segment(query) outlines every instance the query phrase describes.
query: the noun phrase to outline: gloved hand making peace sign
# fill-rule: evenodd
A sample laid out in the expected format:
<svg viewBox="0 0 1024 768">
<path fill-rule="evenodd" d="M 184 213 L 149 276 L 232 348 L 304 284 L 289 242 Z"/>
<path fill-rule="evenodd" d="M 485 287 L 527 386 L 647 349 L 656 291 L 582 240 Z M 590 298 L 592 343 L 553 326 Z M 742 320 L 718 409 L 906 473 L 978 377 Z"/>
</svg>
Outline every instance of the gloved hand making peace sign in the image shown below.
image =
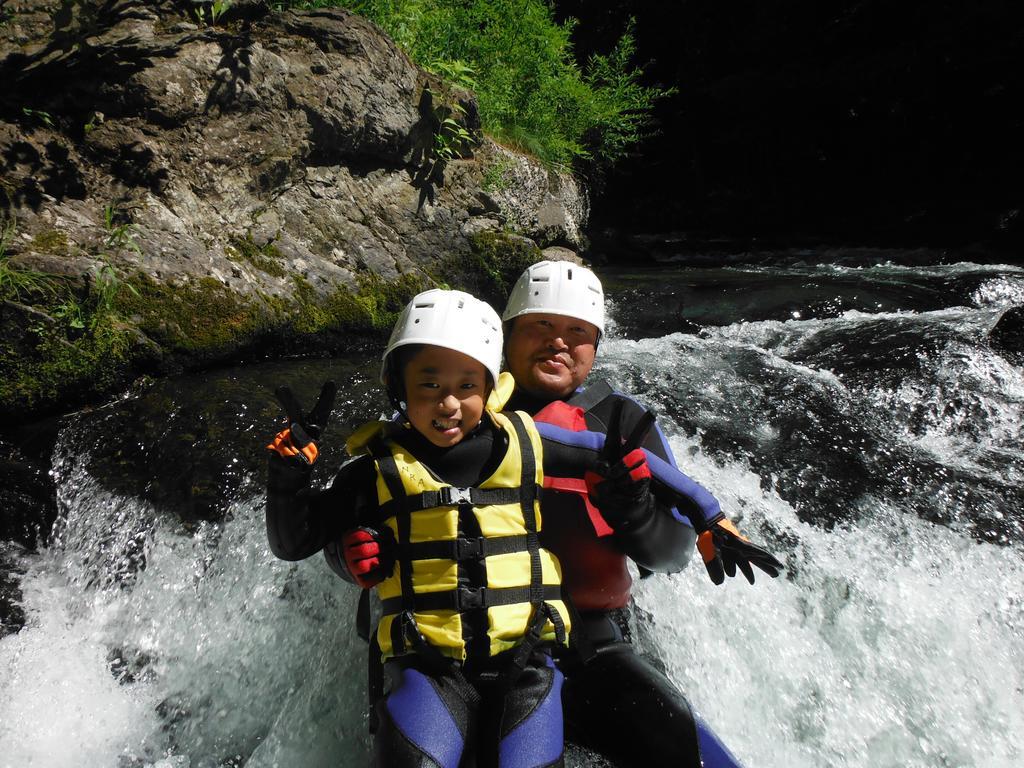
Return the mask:
<svg viewBox="0 0 1024 768">
<path fill-rule="evenodd" d="M 275 395 L 287 414 L 289 426 L 277 434 L 267 448 L 288 462 L 309 468 L 316 461 L 319 451 L 315 441 L 319 439 L 329 419 L 333 406 L 337 390 L 336 384 L 332 381 L 328 381 L 323 384 L 318 400 L 308 415 L 303 412 L 297 400 L 289 387 L 281 386 L 275 390 Z"/>
<path fill-rule="evenodd" d="M 621 415 L 624 401 L 617 399 L 613 405 L 603 449 L 596 465 L 592 471 L 587 471 L 584 476 L 591 502 L 596 506 L 607 523 L 619 531 L 637 527 L 645 522 L 653 511 L 650 486 L 651 474 L 644 451 L 639 447 L 655 419 L 653 412 L 645 411 L 625 441 L 621 440 Z"/>
</svg>

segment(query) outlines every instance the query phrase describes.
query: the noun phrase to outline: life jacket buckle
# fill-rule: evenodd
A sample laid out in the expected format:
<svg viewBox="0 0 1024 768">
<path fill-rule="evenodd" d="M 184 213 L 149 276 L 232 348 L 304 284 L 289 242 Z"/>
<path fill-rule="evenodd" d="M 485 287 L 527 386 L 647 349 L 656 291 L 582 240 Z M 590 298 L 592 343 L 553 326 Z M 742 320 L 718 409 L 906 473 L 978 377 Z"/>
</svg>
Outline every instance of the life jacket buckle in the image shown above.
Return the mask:
<svg viewBox="0 0 1024 768">
<path fill-rule="evenodd" d="M 467 560 L 480 560 L 484 558 L 484 539 L 479 537 L 475 538 L 466 538 L 460 537 L 455 540 L 456 559 L 460 561 Z"/>
<path fill-rule="evenodd" d="M 447 486 L 441 489 L 441 495 L 442 505 L 459 505 L 472 503 L 471 493 L 472 489 L 468 487 L 462 488 Z"/>
<path fill-rule="evenodd" d="M 486 587 L 481 587 L 477 588 L 461 587 L 458 590 L 459 610 L 467 610 L 480 609 L 486 607 Z"/>
</svg>

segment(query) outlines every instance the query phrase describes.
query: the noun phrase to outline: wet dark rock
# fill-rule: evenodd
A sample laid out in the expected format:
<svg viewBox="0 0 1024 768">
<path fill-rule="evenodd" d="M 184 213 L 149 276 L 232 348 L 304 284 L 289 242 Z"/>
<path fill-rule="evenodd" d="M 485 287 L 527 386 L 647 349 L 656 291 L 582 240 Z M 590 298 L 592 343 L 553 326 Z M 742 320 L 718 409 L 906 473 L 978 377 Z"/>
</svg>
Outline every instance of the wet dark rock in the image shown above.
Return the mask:
<svg viewBox="0 0 1024 768">
<path fill-rule="evenodd" d="M 63 431 L 63 450 L 106 490 L 119 496 L 150 502 L 159 515 L 169 515 L 180 522 L 184 530 L 194 530 L 199 524 L 222 520 L 236 501 L 251 496 L 265 483 L 266 445 L 283 423 L 283 413 L 272 392 L 278 385 L 289 384 L 302 404 L 314 403 L 322 381 L 330 378 L 346 383 L 329 424 L 321 460 L 316 467 L 318 481 L 327 482 L 345 457 L 337 440 L 365 421 L 377 417 L 387 409 L 373 372 L 374 360 L 362 355 L 348 359 L 302 362 L 300 376 L 294 363 L 269 363 L 159 381 L 138 395 L 103 408 L 76 415 Z M 144 566 L 144 542 L 153 521 L 139 520 L 137 541 L 129 537 L 119 544 L 126 574 Z"/>
<path fill-rule="evenodd" d="M 13 541 L 31 550 L 44 541 L 57 515 L 55 492 L 49 473 L 49 461 L 30 458 L 16 445 L 0 437 L 0 508 L 4 511 L 0 517 L 0 541 Z"/>
<path fill-rule="evenodd" d="M 20 587 L 20 577 L 26 572 L 20 562 L 21 550 L 17 545 L 4 541 L 0 538 L 0 638 L 18 632 L 24 626 L 25 615 L 21 606 L 22 594 Z"/>
<path fill-rule="evenodd" d="M 993 348 L 1007 359 L 1017 365 L 1024 365 L 1024 306 L 1017 306 L 1007 310 L 1000 318 L 989 334 L 989 340 Z"/>
</svg>

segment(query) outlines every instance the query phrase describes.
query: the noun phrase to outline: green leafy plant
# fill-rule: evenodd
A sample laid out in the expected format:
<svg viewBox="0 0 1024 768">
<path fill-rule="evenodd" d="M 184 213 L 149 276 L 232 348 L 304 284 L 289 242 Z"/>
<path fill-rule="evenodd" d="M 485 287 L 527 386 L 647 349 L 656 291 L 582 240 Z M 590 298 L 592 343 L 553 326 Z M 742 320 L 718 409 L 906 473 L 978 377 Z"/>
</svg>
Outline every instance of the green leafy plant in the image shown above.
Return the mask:
<svg viewBox="0 0 1024 768">
<path fill-rule="evenodd" d="M 48 127 L 54 127 L 54 123 L 51 115 L 46 111 L 23 107 L 21 112 L 27 117 L 38 120 Z"/>
<path fill-rule="evenodd" d="M 458 61 L 435 60 L 424 67 L 428 70 L 441 77 L 449 83 L 462 88 L 473 90 L 477 88 L 477 83 L 474 70 L 464 62 Z"/>
<path fill-rule="evenodd" d="M 499 157 L 484 170 L 481 186 L 483 191 L 489 193 L 500 192 L 504 190 L 508 187 L 508 179 L 506 175 L 511 168 L 511 163 L 506 157 Z"/>
<path fill-rule="evenodd" d="M 502 144 L 536 156 L 554 168 L 568 168 L 581 159 L 599 170 L 625 158 L 651 130 L 650 112 L 653 105 L 673 91 L 642 84 L 642 70 L 634 62 L 636 51 L 633 23 L 629 23 L 612 51 L 580 63 L 574 56 L 571 37 L 576 23 L 572 18 L 560 23 L 555 20 L 553 5 L 545 0 L 296 0 L 270 3 L 275 9 L 344 6 L 370 19 L 379 26 L 420 65 L 453 84 L 475 89 L 483 130 Z"/>
<path fill-rule="evenodd" d="M 11 264 L 7 249 L 15 230 L 15 222 L 7 221 L 0 224 L 0 300 L 23 301 L 35 297 L 49 298 L 55 296 L 57 291 L 56 280 L 52 275 Z"/>
<path fill-rule="evenodd" d="M 201 25 L 215 25 L 223 14 L 232 6 L 232 0 L 214 0 L 211 2 L 204 1 L 198 2 L 193 9 L 193 15 L 197 23 Z"/>
<path fill-rule="evenodd" d="M 116 316 L 116 301 L 120 292 L 124 289 L 138 297 L 139 293 L 133 285 L 122 280 L 112 265 L 107 259 L 103 259 L 100 264 L 94 264 L 90 272 L 89 295 L 91 303 L 90 324 L 93 329 L 100 318 Z"/>
<path fill-rule="evenodd" d="M 122 215 L 114 206 L 109 205 L 104 207 L 103 218 L 103 225 L 106 232 L 105 247 L 120 250 L 126 249 L 134 252 L 141 257 L 142 251 L 135 239 L 138 229 L 134 224 L 128 221 L 119 221 Z"/>
<path fill-rule="evenodd" d="M 84 124 L 83 129 L 84 133 L 89 133 L 94 130 L 105 121 L 105 116 L 100 112 L 93 112 L 89 120 Z"/>
<path fill-rule="evenodd" d="M 472 144 L 473 138 L 468 130 L 454 118 L 449 116 L 440 120 L 434 136 L 434 155 L 437 160 L 446 162 L 460 156 L 462 152 Z"/>
</svg>

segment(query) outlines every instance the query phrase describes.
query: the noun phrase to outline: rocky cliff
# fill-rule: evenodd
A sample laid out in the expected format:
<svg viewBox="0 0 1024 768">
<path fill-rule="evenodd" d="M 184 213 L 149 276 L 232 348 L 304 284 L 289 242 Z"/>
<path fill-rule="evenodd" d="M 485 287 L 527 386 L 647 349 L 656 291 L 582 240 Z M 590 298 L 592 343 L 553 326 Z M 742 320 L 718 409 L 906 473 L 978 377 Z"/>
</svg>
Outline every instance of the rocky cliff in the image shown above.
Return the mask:
<svg viewBox="0 0 1024 768">
<path fill-rule="evenodd" d="M 574 180 L 496 145 L 481 134 L 473 96 L 418 68 L 372 24 L 343 10 L 275 12 L 262 2 L 237 2 L 215 21 L 192 2 L 24 0 L 5 3 L 0 20 L 0 209 L 4 227 L 0 275 L 4 301 L 0 318 L 0 414 L 10 423 L 110 393 L 142 373 L 174 371 L 252 355 L 343 350 L 385 331 L 397 309 L 417 290 L 440 283 L 467 288 L 497 301 L 517 272 L 549 245 L 579 249 L 588 209 L 586 193 Z"/>
</svg>

